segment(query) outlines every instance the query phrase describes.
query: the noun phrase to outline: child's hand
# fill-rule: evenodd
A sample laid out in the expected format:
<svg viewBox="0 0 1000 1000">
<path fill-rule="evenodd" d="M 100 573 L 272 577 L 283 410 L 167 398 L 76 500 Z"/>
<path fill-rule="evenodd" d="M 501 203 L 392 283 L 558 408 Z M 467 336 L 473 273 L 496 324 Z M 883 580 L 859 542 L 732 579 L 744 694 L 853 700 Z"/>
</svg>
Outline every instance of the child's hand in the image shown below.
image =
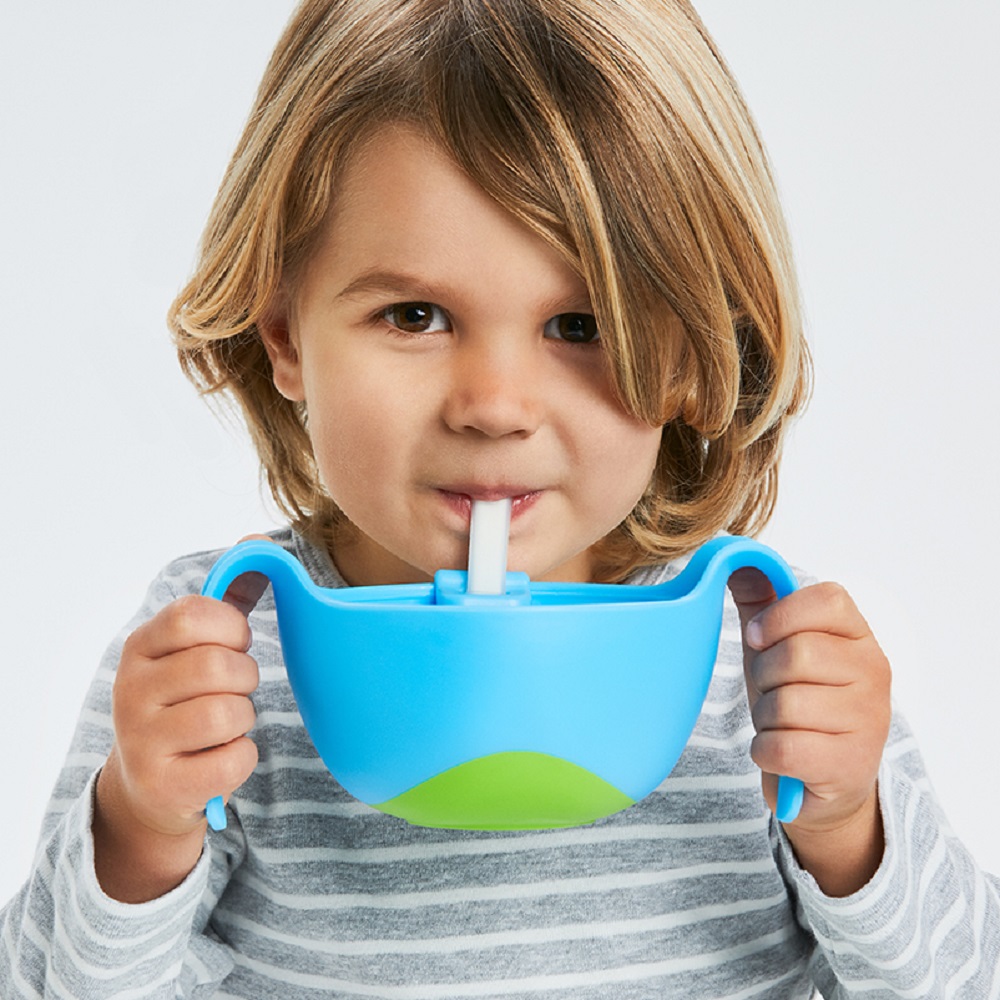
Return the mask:
<svg viewBox="0 0 1000 1000">
<path fill-rule="evenodd" d="M 154 898 L 181 882 L 199 858 L 205 829 L 204 807 L 210 797 L 229 794 L 249 777 L 258 760 L 256 746 L 246 735 L 255 723 L 255 711 L 249 696 L 258 687 L 258 667 L 248 653 L 252 635 L 246 618 L 267 585 L 265 576 L 246 574 L 233 583 L 224 601 L 193 595 L 176 600 L 135 631 L 125 643 L 113 691 L 114 744 L 98 781 L 93 829 L 98 877 L 107 894 L 126 901 Z"/>
<path fill-rule="evenodd" d="M 745 675 L 752 717 L 757 733 L 751 745 L 751 756 L 764 773 L 764 795 L 774 808 L 778 774 L 801 778 L 807 790 L 799 818 L 785 829 L 800 861 L 829 894 L 845 895 L 861 887 L 877 868 L 884 846 L 877 792 L 877 774 L 890 723 L 890 669 L 887 660 L 854 602 L 839 585 L 826 583 L 804 588 L 778 601 L 766 576 L 751 568 L 734 573 L 729 584 L 739 610 L 743 634 Z"/>
</svg>

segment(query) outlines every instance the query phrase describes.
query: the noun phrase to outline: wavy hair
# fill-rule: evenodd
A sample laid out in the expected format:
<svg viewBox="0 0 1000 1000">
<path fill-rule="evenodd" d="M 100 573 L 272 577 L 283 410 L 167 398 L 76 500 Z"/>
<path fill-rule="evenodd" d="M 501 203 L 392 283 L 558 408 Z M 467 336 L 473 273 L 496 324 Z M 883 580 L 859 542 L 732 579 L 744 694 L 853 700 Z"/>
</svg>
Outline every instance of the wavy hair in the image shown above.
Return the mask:
<svg viewBox="0 0 1000 1000">
<path fill-rule="evenodd" d="M 630 414 L 664 428 L 657 466 L 644 498 L 596 550 L 599 578 L 619 581 L 633 569 L 687 552 L 721 530 L 753 534 L 773 513 L 783 432 L 808 396 L 810 370 L 789 243 L 765 151 L 735 81 L 688 0 L 305 0 L 292 16 L 273 54 L 208 220 L 194 274 L 170 308 L 169 322 L 185 372 L 204 393 L 223 393 L 241 406 L 273 497 L 298 531 L 329 546 L 344 519 L 320 483 L 303 408 L 278 394 L 257 325 L 294 284 L 321 231 L 343 167 L 360 141 L 392 122 L 418 126 L 440 144 L 484 191 L 557 250 L 581 274 L 589 289 L 619 400 Z"/>
</svg>

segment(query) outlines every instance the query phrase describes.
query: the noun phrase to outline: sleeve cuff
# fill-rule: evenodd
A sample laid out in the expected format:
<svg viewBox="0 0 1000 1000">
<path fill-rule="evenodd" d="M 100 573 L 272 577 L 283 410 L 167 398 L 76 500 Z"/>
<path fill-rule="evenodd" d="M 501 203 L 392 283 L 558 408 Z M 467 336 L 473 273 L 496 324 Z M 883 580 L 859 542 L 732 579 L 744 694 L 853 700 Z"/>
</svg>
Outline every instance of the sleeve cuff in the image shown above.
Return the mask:
<svg viewBox="0 0 1000 1000">
<path fill-rule="evenodd" d="M 879 803 L 883 820 L 885 848 L 879 867 L 870 880 L 854 894 L 844 897 L 832 897 L 825 894 L 811 874 L 799 865 L 788 837 L 779 823 L 775 822 L 776 850 L 779 867 L 796 896 L 801 916 L 820 942 L 834 948 L 837 941 L 872 942 L 890 937 L 909 911 L 908 903 L 917 893 L 912 855 L 922 856 L 930 849 L 938 831 L 934 829 L 921 831 L 913 813 L 919 808 L 920 795 L 912 784 L 883 763 L 879 775 Z"/>
<path fill-rule="evenodd" d="M 177 921 L 184 921 L 187 933 L 207 885 L 211 859 L 206 842 L 196 866 L 178 886 L 158 898 L 142 903 L 123 903 L 108 896 L 101 887 L 96 876 L 92 824 L 97 773 L 94 774 L 84 792 L 70 809 L 66 819 L 68 837 L 65 855 L 60 861 L 60 866 L 75 873 L 75 879 L 71 880 L 75 906 L 87 925 L 94 931 L 113 939 L 127 940 L 163 932 L 166 925 L 172 925 Z"/>
</svg>

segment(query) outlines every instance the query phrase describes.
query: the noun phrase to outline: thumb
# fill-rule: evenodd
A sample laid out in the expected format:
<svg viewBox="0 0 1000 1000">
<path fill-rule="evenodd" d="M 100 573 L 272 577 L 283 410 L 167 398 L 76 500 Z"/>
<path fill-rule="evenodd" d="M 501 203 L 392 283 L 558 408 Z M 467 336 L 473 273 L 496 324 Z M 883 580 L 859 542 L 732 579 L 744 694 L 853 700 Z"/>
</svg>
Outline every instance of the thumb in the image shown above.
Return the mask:
<svg viewBox="0 0 1000 1000">
<path fill-rule="evenodd" d="M 761 571 L 751 567 L 745 567 L 735 571 L 728 580 L 728 585 L 740 616 L 741 630 L 745 634 L 747 625 L 752 618 L 777 601 L 777 595 L 773 586 L 767 576 Z"/>
<path fill-rule="evenodd" d="M 728 585 L 738 610 L 740 618 L 745 680 L 750 707 L 753 708 L 759 695 L 751 675 L 751 665 L 757 651 L 747 642 L 747 626 L 754 617 L 777 600 L 777 595 L 770 581 L 764 573 L 752 567 L 744 567 L 734 572 L 729 578 Z"/>
<path fill-rule="evenodd" d="M 246 572 L 237 577 L 229 586 L 222 598 L 223 602 L 236 607 L 244 616 L 248 618 L 269 585 L 268 577 L 264 574 L 256 572 Z M 240 539 L 241 542 L 252 540 L 259 540 L 273 542 L 268 536 L 259 534 L 251 534 Z"/>
</svg>

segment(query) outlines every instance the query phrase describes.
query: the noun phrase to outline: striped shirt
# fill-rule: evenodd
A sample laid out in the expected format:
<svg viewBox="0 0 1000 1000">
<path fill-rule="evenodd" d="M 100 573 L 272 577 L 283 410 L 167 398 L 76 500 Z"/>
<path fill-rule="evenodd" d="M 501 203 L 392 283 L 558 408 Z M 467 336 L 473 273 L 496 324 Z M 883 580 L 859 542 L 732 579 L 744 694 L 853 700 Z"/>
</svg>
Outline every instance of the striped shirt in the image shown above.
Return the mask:
<svg viewBox="0 0 1000 1000">
<path fill-rule="evenodd" d="M 414 827 L 353 800 L 326 771 L 301 724 L 285 674 L 270 590 L 250 617 L 261 681 L 255 696 L 260 766 L 230 801 L 228 830 L 208 833 L 202 859 L 181 886 L 148 904 L 128 905 L 106 898 L 95 878 L 90 830 L 94 779 L 112 744 L 111 690 L 124 636 L 177 596 L 198 592 L 218 553 L 202 553 L 173 562 L 153 583 L 142 608 L 109 649 L 90 690 L 71 749 L 50 803 L 31 877 L 0 914 L 0 997 L 7 998 L 385 998 L 544 998 L 548 1000 L 637 1000 L 641 998 L 809 998 L 818 987 L 824 997 L 1000 997 L 1000 882 L 980 872 L 940 816 L 913 739 L 896 716 L 879 775 L 887 851 L 871 883 L 847 899 L 829 899 L 798 865 L 782 830 L 769 814 L 748 749 L 753 732 L 745 695 L 736 607 L 727 602 L 717 664 L 700 719 L 676 768 L 654 793 L 621 813 L 581 828 L 517 832 L 451 831 Z M 321 586 L 344 586 L 329 558 L 288 530 L 273 537 L 297 555 Z M 630 582 L 650 585 L 677 574 L 679 563 L 638 573 Z"/>
</svg>

